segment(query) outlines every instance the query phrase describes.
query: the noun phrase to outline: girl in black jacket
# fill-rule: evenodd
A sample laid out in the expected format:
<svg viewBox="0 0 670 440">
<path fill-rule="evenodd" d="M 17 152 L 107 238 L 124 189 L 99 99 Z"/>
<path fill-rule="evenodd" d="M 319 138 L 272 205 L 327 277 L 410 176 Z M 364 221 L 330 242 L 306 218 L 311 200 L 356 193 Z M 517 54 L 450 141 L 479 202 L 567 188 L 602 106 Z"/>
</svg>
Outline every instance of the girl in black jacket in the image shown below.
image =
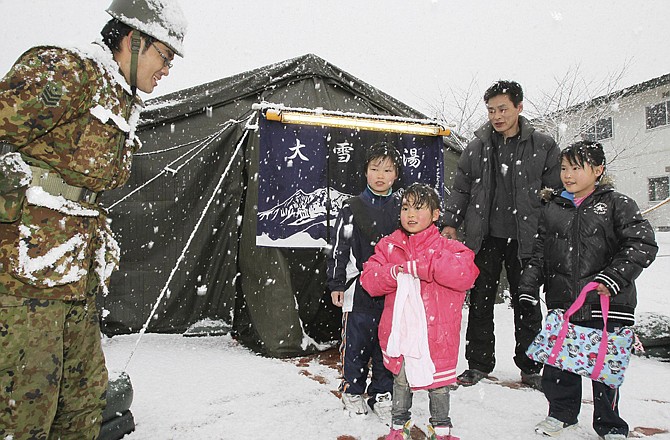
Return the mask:
<svg viewBox="0 0 670 440">
<path fill-rule="evenodd" d="M 537 236 L 532 256 L 522 275 L 519 288 L 522 300 L 538 301 L 539 287 L 544 284 L 547 308 L 568 309 L 583 287 L 592 280 L 599 284 L 597 289 L 589 294 L 585 304 L 570 320 L 586 327 L 602 328 L 603 323 L 598 294 L 610 296 L 608 331 L 614 331 L 621 326 L 634 324 L 634 312 L 637 300 L 634 280 L 654 259 L 658 249 L 651 225 L 643 218 L 635 201 L 618 192 L 603 178 L 605 171 L 605 156 L 601 144 L 582 140 L 561 151 L 561 179 L 565 188 L 544 193 L 546 203 L 540 217 Z M 545 364 L 542 380 L 542 386 L 549 403 L 548 417 L 536 426 L 536 432 L 551 436 L 576 425 L 581 403 L 581 376 Z M 627 438 L 629 426 L 618 414 L 619 391 L 592 380 L 594 403 L 593 429 L 603 438 L 610 440 Z"/>
</svg>

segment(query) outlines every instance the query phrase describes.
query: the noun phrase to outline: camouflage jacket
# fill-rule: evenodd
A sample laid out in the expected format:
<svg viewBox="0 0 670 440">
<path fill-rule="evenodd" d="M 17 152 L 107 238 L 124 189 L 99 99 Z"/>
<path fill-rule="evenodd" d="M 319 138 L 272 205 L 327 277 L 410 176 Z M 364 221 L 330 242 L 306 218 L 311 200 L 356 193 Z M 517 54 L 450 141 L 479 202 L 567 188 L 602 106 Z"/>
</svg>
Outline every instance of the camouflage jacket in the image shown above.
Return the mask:
<svg viewBox="0 0 670 440">
<path fill-rule="evenodd" d="M 98 192 L 119 187 L 128 180 L 132 157 L 139 144 L 134 134 L 142 102 L 132 95 L 110 52 L 98 44 L 85 51 L 52 47 L 35 47 L 23 54 L 0 83 L 0 140 L 16 147 L 26 163 L 58 173 L 66 183 Z M 39 187 L 29 188 L 19 219 L 11 223 L 0 223 L 0 292 L 17 296 L 46 299 L 83 299 L 109 269 L 109 264 L 118 261 L 118 250 L 103 215 L 97 206 L 73 202 L 41 192 Z M 7 186 L 16 177 L 0 175 L 0 186 Z"/>
</svg>

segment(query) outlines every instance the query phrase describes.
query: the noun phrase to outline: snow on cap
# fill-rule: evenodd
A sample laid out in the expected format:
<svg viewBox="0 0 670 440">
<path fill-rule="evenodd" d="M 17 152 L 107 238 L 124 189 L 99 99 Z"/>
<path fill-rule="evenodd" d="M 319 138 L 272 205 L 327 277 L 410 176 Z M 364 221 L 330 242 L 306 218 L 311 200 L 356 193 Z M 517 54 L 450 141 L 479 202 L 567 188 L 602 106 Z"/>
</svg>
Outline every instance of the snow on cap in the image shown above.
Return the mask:
<svg viewBox="0 0 670 440">
<path fill-rule="evenodd" d="M 162 42 L 178 55 L 183 57 L 183 41 L 187 26 L 187 22 L 180 7 L 175 0 L 113 0 L 107 11 L 113 18 Z"/>
</svg>

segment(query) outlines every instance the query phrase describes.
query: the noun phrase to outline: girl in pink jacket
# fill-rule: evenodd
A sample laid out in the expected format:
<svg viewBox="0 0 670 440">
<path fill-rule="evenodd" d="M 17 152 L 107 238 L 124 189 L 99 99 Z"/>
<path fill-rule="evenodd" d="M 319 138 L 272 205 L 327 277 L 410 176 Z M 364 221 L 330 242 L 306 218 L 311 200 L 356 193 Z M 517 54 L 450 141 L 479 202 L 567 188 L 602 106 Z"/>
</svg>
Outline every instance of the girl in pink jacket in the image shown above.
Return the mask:
<svg viewBox="0 0 670 440">
<path fill-rule="evenodd" d="M 381 240 L 375 247 L 375 254 L 365 263 L 360 282 L 371 296 L 386 296 L 384 308 L 379 326 L 379 338 L 386 368 L 394 374 L 392 424 L 387 440 L 410 439 L 412 391 L 428 389 L 430 402 L 430 424 L 428 428 L 431 440 L 458 439 L 450 434 L 451 422 L 449 415 L 449 385 L 456 382 L 456 365 L 458 360 L 462 309 L 466 292 L 473 284 L 479 272 L 474 263 L 474 253 L 460 242 L 442 237 L 434 223 L 440 216 L 438 195 L 429 185 L 413 184 L 404 191 L 400 216 L 401 228 Z"/>
</svg>

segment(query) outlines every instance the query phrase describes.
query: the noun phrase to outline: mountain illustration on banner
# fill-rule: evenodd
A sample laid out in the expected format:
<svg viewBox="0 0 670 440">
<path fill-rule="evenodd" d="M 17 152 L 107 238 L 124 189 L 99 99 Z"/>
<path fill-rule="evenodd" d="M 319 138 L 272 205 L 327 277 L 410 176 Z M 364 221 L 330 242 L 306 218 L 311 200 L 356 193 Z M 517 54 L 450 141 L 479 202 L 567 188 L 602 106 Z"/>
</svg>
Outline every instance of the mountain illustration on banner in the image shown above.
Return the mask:
<svg viewBox="0 0 670 440">
<path fill-rule="evenodd" d="M 267 234 L 257 237 L 257 244 L 261 245 L 279 240 L 288 245 L 302 247 L 321 247 L 327 244 L 324 239 L 327 220 L 327 188 L 320 188 L 310 193 L 306 193 L 300 189 L 284 201 L 269 209 L 258 213 L 258 222 L 266 225 Z M 330 188 L 331 205 L 330 214 L 331 227 L 334 225 L 337 215 L 345 200 L 354 196 Z"/>
</svg>

